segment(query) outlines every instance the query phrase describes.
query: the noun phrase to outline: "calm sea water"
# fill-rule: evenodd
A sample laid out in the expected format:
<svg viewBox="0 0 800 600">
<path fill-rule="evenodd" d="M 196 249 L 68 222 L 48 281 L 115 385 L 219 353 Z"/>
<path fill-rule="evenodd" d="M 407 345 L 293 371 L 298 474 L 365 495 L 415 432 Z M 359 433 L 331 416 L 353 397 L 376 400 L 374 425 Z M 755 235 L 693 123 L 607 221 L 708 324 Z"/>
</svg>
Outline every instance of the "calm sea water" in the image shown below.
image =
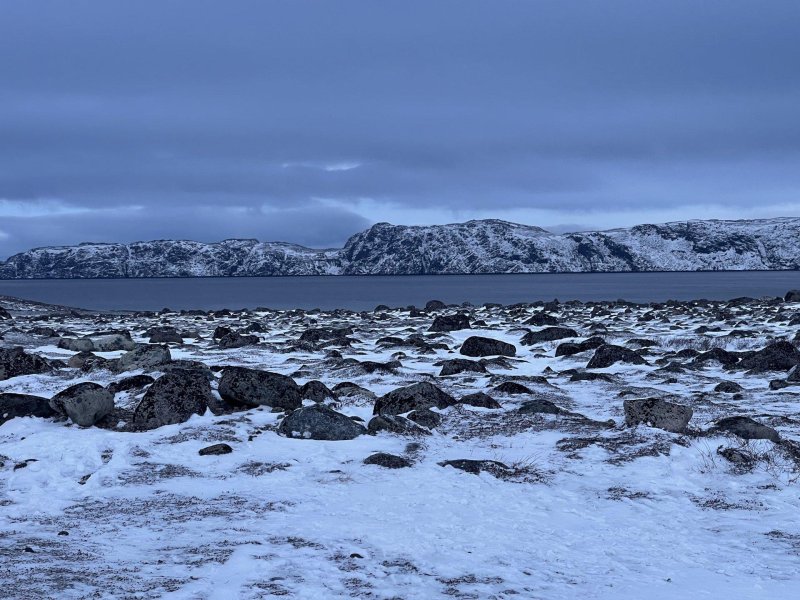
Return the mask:
<svg viewBox="0 0 800 600">
<path fill-rule="evenodd" d="M 432 276 L 304 277 L 67 280 L 38 280 L 0 281 L 0 294 L 51 303 L 83 308 L 106 310 L 204 309 L 269 307 L 274 308 L 344 308 L 367 311 L 379 304 L 393 306 L 424 305 L 429 299 L 438 299 L 448 303 L 470 302 L 474 304 L 493 302 L 505 304 L 541 300 L 608 300 L 623 299 L 639 302 L 698 299 L 702 298 L 724 300 L 742 296 L 783 296 L 787 290 L 800 288 L 800 271 L 751 272 L 618 273 Z"/>
</svg>

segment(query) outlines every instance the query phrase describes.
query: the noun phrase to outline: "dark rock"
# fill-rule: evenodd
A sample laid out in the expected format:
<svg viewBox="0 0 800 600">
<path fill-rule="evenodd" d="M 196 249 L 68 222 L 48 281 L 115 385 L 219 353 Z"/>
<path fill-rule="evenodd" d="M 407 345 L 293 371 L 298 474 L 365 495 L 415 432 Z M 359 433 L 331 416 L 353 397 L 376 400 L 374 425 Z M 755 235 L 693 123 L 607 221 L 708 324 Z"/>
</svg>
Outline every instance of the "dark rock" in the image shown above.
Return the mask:
<svg viewBox="0 0 800 600">
<path fill-rule="evenodd" d="M 95 349 L 94 343 L 91 338 L 85 337 L 81 338 L 63 338 L 59 339 L 57 346 L 59 348 L 77 352 L 93 352 Z"/>
<path fill-rule="evenodd" d="M 737 393 L 743 391 L 742 386 L 735 382 L 731 381 L 722 381 L 716 385 L 714 389 L 715 392 L 726 393 Z"/>
<path fill-rule="evenodd" d="M 790 369 L 787 375 L 786 381 L 790 383 L 800 383 L 800 366 L 796 365 Z"/>
<path fill-rule="evenodd" d="M 411 461 L 403 457 L 386 453 L 376 453 L 364 459 L 363 464 L 370 465 L 375 465 L 387 468 L 394 469 L 411 467 L 412 465 Z"/>
<path fill-rule="evenodd" d="M 561 339 L 579 337 L 578 332 L 573 329 L 565 327 L 548 327 L 538 331 L 531 331 L 524 335 L 520 342 L 523 345 L 532 345 L 545 342 L 555 341 Z"/>
<path fill-rule="evenodd" d="M 373 435 L 383 431 L 396 434 L 405 435 L 428 435 L 429 432 L 413 421 L 399 415 L 381 414 L 373 417 L 369 422 L 367 428 L 369 433 Z"/>
<path fill-rule="evenodd" d="M 564 356 L 570 356 L 593 349 L 595 349 L 605 344 L 605 340 L 601 337 L 595 336 L 578 343 L 566 342 L 558 345 L 555 352 L 555 357 Z"/>
<path fill-rule="evenodd" d="M 556 318 L 549 314 L 542 312 L 538 312 L 533 315 L 522 324 L 541 327 L 548 326 L 557 326 L 558 322 Z"/>
<path fill-rule="evenodd" d="M 11 314 L 4 308 L 0 306 L 0 320 L 12 320 L 13 318 Z"/>
<path fill-rule="evenodd" d="M 429 382 L 422 382 L 396 389 L 384 395 L 376 401 L 373 414 L 399 414 L 421 409 L 434 407 L 442 409 L 455 404 L 454 398 Z"/>
<path fill-rule="evenodd" d="M 307 399 L 316 402 L 323 402 L 328 399 L 335 400 L 336 396 L 334 392 L 328 388 L 325 384 L 317 380 L 310 380 L 300 388 L 301 399 Z"/>
<path fill-rule="evenodd" d="M 38 326 L 32 328 L 30 332 L 31 334 L 40 336 L 50 338 L 58 337 L 58 333 L 51 327 L 46 327 Z"/>
<path fill-rule="evenodd" d="M 637 353 L 629 349 L 616 345 L 606 344 L 597 348 L 594 355 L 585 368 L 605 368 L 611 366 L 616 363 L 621 362 L 638 365 L 646 364 L 646 361 Z"/>
<path fill-rule="evenodd" d="M 452 375 L 464 372 L 483 374 L 488 372 L 482 363 L 465 359 L 450 359 L 443 361 L 440 376 L 445 376 Z"/>
<path fill-rule="evenodd" d="M 126 331 L 122 332 L 115 332 L 91 337 L 94 351 L 107 352 L 123 350 L 128 351 L 135 349 L 137 345 L 131 338 L 129 332 Z"/>
<path fill-rule="evenodd" d="M 242 367 L 225 367 L 218 388 L 220 396 L 226 401 L 234 405 L 255 406 L 268 406 L 291 410 L 299 408 L 302 403 L 301 389 L 292 378 L 284 375 L 270 372 Z"/>
<path fill-rule="evenodd" d="M 112 412 L 114 408 L 114 397 L 107 389 L 97 383 L 83 382 L 72 386 L 60 392 L 51 399 L 49 403 L 51 408 L 57 413 L 68 417 L 76 424 L 85 427 L 93 426 L 101 419 Z"/>
<path fill-rule="evenodd" d="M 413 411 L 408 414 L 408 419 L 420 425 L 429 429 L 433 429 L 439 426 L 442 421 L 441 415 L 429 409 L 422 409 Z"/>
<path fill-rule="evenodd" d="M 769 389 L 775 391 L 783 389 L 788 387 L 791 385 L 785 380 L 777 379 L 769 382 Z"/>
<path fill-rule="evenodd" d="M 479 474 L 482 472 L 487 472 L 495 477 L 507 474 L 511 472 L 511 468 L 501 462 L 490 460 L 480 460 L 458 459 L 445 461 L 438 463 L 440 466 L 445 467 L 449 466 L 466 472 L 472 474 Z"/>
<path fill-rule="evenodd" d="M 471 406 L 490 409 L 499 409 L 503 407 L 493 398 L 484 392 L 478 392 L 462 396 L 457 403 Z"/>
<path fill-rule="evenodd" d="M 786 302 L 800 302 L 800 290 L 791 290 L 786 293 L 784 300 Z"/>
<path fill-rule="evenodd" d="M 347 336 L 352 335 L 353 331 L 352 327 L 344 327 L 342 328 L 312 328 L 305 331 L 300 337 L 300 341 L 304 342 L 308 342 L 312 344 L 318 344 L 321 342 L 331 342 L 338 345 L 347 346 L 351 342 Z"/>
<path fill-rule="evenodd" d="M 598 373 L 582 371 L 575 371 L 570 377 L 570 382 L 587 381 L 602 381 L 610 383 L 615 380 L 609 375 L 605 373 Z"/>
<path fill-rule="evenodd" d="M 140 374 L 121 379 L 108 385 L 107 388 L 112 394 L 135 389 L 141 389 L 153 383 L 155 379 L 148 375 L 144 374 Z"/>
<path fill-rule="evenodd" d="M 765 439 L 777 443 L 781 440 L 777 431 L 773 428 L 759 423 L 749 417 L 743 416 L 733 416 L 718 420 L 711 431 L 722 431 L 734 434 L 744 439 Z"/>
<path fill-rule="evenodd" d="M 720 348 L 713 348 L 710 350 L 699 354 L 695 356 L 693 363 L 698 364 L 709 361 L 714 361 L 718 362 L 724 366 L 730 366 L 736 364 L 739 360 L 740 357 L 735 354 Z"/>
<path fill-rule="evenodd" d="M 470 329 L 470 323 L 467 315 L 461 314 L 455 314 L 451 315 L 445 315 L 437 316 L 428 330 L 434 332 L 447 332 L 466 329 Z"/>
<path fill-rule="evenodd" d="M 218 340 L 224 337 L 233 331 L 228 327 L 222 326 L 217 326 L 213 332 L 212 337 L 214 340 Z"/>
<path fill-rule="evenodd" d="M 46 359 L 34 354 L 28 354 L 20 347 L 13 348 L 0 348 L 0 381 L 23 375 L 48 373 L 53 369 Z"/>
<path fill-rule="evenodd" d="M 238 332 L 231 332 L 222 337 L 219 341 L 218 344 L 221 349 L 232 349 L 255 345 L 259 343 L 259 338 L 255 335 L 244 335 Z"/>
<path fill-rule="evenodd" d="M 716 449 L 718 454 L 730 462 L 738 466 L 751 467 L 756 462 L 754 457 L 749 453 L 743 450 L 736 448 L 728 447 L 726 448 L 721 446 Z"/>
<path fill-rule="evenodd" d="M 437 300 L 431 300 L 426 303 L 425 308 L 426 311 L 432 311 L 445 309 L 448 306 L 444 302 Z"/>
<path fill-rule="evenodd" d="M 769 371 L 787 371 L 793 367 L 800 364 L 800 352 L 792 343 L 785 341 L 780 341 L 771 344 L 753 354 L 753 355 L 738 362 L 737 367 L 749 370 L 750 372 L 757 373 Z"/>
<path fill-rule="evenodd" d="M 166 344 L 170 343 L 183 344 L 183 338 L 180 334 L 174 327 L 165 326 L 150 329 L 148 332 L 150 336 L 149 342 L 152 344 Z"/>
<path fill-rule="evenodd" d="M 542 398 L 537 398 L 523 403 L 517 411 L 521 414 L 563 414 L 567 412 L 550 401 Z"/>
<path fill-rule="evenodd" d="M 220 455 L 229 454 L 233 452 L 233 450 L 231 446 L 225 443 L 219 443 L 200 449 L 197 453 L 202 456 L 213 455 Z"/>
<path fill-rule="evenodd" d="M 499 340 L 478 336 L 471 336 L 465 340 L 461 347 L 460 352 L 462 355 L 475 357 L 494 356 L 515 356 L 516 352 L 515 346 Z"/>
<path fill-rule="evenodd" d="M 141 369 L 146 370 L 161 366 L 170 362 L 171 356 L 168 346 L 163 345 L 142 345 L 132 350 L 127 352 L 119 358 L 118 370 L 123 371 Z"/>
<path fill-rule="evenodd" d="M 101 364 L 107 362 L 105 358 L 98 356 L 91 352 L 82 351 L 71 356 L 67 362 L 67 365 L 71 368 L 85 370 L 89 370 L 93 367 Z"/>
<path fill-rule="evenodd" d="M 532 390 L 525 386 L 516 382 L 508 381 L 495 386 L 494 391 L 498 393 L 510 395 L 531 394 Z"/>
<path fill-rule="evenodd" d="M 668 402 L 657 398 L 649 398 L 645 399 L 629 399 L 624 401 L 624 409 L 626 426 L 633 427 L 642 424 L 676 433 L 684 432 L 693 414 L 692 408 L 687 406 Z"/>
<path fill-rule="evenodd" d="M 56 416 L 57 413 L 50 407 L 48 399 L 32 395 L 12 393 L 0 393 L 0 425 L 13 418 L 18 417 L 40 417 L 44 418 Z"/>
<path fill-rule="evenodd" d="M 291 438 L 321 440 L 349 440 L 367 433 L 367 429 L 362 425 L 356 422 L 345 415 L 337 412 L 322 404 L 316 404 L 311 406 L 300 408 L 292 412 L 283 419 L 278 428 L 279 433 Z"/>
<path fill-rule="evenodd" d="M 216 402 L 207 379 L 201 372 L 188 370 L 180 371 L 176 370 L 160 377 L 151 385 L 134 411 L 133 422 L 136 429 L 152 429 L 167 425 L 186 422 L 193 414 L 201 415 L 205 412 L 209 405 Z"/>
</svg>

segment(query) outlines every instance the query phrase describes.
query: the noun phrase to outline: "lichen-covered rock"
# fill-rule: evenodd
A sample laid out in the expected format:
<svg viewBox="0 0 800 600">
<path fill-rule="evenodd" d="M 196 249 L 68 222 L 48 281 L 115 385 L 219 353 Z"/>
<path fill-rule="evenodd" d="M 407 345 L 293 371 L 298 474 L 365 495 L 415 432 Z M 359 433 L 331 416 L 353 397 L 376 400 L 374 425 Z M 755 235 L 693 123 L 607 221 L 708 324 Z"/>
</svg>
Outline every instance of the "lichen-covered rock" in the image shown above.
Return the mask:
<svg viewBox="0 0 800 600">
<path fill-rule="evenodd" d="M 440 376 L 447 376 L 466 372 L 469 373 L 486 374 L 487 370 L 482 363 L 466 359 L 449 359 L 442 362 Z"/>
<path fill-rule="evenodd" d="M 11 419 L 18 417 L 54 417 L 57 413 L 51 408 L 49 399 L 33 395 L 12 393 L 0 393 L 0 425 Z"/>
<path fill-rule="evenodd" d="M 721 431 L 734 434 L 744 439 L 765 439 L 777 443 L 781 440 L 777 431 L 773 428 L 759 423 L 749 417 L 743 416 L 731 416 L 716 421 L 711 431 Z"/>
<path fill-rule="evenodd" d="M 687 406 L 673 403 L 657 398 L 647 398 L 645 399 L 629 399 L 624 401 L 625 424 L 630 428 L 641 424 L 680 434 L 685 431 L 693 414 L 692 408 Z"/>
<path fill-rule="evenodd" d="M 211 403 L 215 402 L 210 385 L 206 377 L 198 371 L 184 370 L 176 370 L 161 376 L 151 385 L 134 411 L 133 424 L 136 429 L 152 429 L 167 425 L 186 422 L 193 414 L 202 415 Z"/>
<path fill-rule="evenodd" d="M 458 313 L 459 314 L 447 315 L 440 315 L 436 317 L 429 329 L 430 332 L 448 332 L 466 329 L 470 329 L 470 322 L 468 316 L 464 314 Z"/>
<path fill-rule="evenodd" d="M 123 371 L 141 369 L 147 370 L 156 368 L 165 365 L 171 361 L 171 354 L 168 347 L 164 345 L 142 345 L 132 350 L 127 352 L 120 357 L 117 367 L 119 371 Z"/>
<path fill-rule="evenodd" d="M 498 340 L 490 338 L 478 336 L 471 336 L 464 341 L 459 351 L 462 355 L 474 357 L 497 356 L 506 356 L 513 357 L 516 353 L 516 348 L 514 345 Z"/>
<path fill-rule="evenodd" d="M 412 385 L 396 389 L 379 398 L 376 402 L 374 408 L 374 414 L 400 414 L 415 410 L 434 407 L 443 409 L 456 403 L 454 398 L 429 382 L 421 382 Z"/>
<path fill-rule="evenodd" d="M 630 364 L 639 365 L 647 364 L 645 359 L 635 352 L 631 350 L 617 345 L 606 344 L 598 347 L 592 359 L 587 363 L 586 368 L 606 368 L 618 362 L 622 362 Z"/>
<path fill-rule="evenodd" d="M 363 464 L 368 465 L 374 465 L 392 469 L 412 467 L 411 461 L 403 457 L 387 453 L 375 453 L 364 459 Z"/>
<path fill-rule="evenodd" d="M 278 373 L 242 367 L 225 367 L 218 388 L 219 394 L 225 401 L 235 405 L 254 406 L 267 406 L 289 410 L 293 410 L 301 406 L 303 397 L 300 388 L 292 378 Z"/>
<path fill-rule="evenodd" d="M 12 348 L 0 348 L 0 381 L 23 375 L 49 373 L 52 369 L 50 363 L 45 359 L 37 355 L 27 353 L 20 347 Z"/>
<path fill-rule="evenodd" d="M 88 427 L 94 425 L 101 419 L 112 412 L 114 408 L 114 395 L 98 383 L 84 382 L 72 386 L 55 395 L 50 401 L 50 407 L 56 412 L 67 417 L 79 426 Z"/>
<path fill-rule="evenodd" d="M 547 342 L 554 341 L 561 339 L 579 337 L 578 332 L 573 329 L 565 327 L 548 327 L 538 331 L 531 331 L 524 335 L 520 342 L 523 345 L 530 345 Z"/>
<path fill-rule="evenodd" d="M 279 433 L 291 438 L 334 441 L 343 440 L 349 440 L 367 433 L 367 428 L 342 413 L 337 412 L 322 404 L 316 404 L 311 406 L 300 408 L 287 415 L 281 422 L 278 428 Z"/>
</svg>

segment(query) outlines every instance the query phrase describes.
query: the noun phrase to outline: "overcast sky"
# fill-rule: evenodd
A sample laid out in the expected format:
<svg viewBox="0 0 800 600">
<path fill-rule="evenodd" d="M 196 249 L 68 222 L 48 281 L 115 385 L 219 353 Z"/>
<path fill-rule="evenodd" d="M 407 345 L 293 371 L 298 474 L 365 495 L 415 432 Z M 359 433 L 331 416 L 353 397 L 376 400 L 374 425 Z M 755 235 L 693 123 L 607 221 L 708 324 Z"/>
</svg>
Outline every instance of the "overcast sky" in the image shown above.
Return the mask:
<svg viewBox="0 0 800 600">
<path fill-rule="evenodd" d="M 599 228 L 690 218 L 742 218 L 800 214 L 800 0 L 763 0 L 445 1 L 239 1 L 3 0 L 0 4 L 0 257 L 40 245 L 175 238 L 214 241 L 235 236 L 288 241 L 319 247 L 340 245 L 348 236 L 378 221 L 422 225 L 492 217 L 533 224 L 556 230 Z"/>
</svg>

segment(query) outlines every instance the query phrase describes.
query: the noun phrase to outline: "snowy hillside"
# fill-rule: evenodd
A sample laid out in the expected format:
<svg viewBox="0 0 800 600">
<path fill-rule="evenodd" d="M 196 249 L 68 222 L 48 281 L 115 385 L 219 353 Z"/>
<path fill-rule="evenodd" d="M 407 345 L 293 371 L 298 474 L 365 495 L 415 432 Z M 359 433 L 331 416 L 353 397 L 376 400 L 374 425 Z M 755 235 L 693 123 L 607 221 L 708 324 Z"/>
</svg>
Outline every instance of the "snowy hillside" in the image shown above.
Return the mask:
<svg viewBox="0 0 800 600">
<path fill-rule="evenodd" d="M 691 221 L 594 232 L 554 234 L 540 228 L 495 220 L 474 221 L 458 224 L 427 226 L 395 226 L 382 222 L 350 238 L 342 249 L 317 250 L 284 243 L 260 242 L 256 240 L 227 240 L 212 244 L 188 241 L 159 241 L 124 244 L 85 244 L 69 247 L 39 248 L 13 256 L 0 265 L 0 278 L 14 279 L 39 278 L 231 276 L 313 275 L 328 274 L 423 274 L 689 270 L 800 269 L 800 217 L 742 221 Z"/>
</svg>

